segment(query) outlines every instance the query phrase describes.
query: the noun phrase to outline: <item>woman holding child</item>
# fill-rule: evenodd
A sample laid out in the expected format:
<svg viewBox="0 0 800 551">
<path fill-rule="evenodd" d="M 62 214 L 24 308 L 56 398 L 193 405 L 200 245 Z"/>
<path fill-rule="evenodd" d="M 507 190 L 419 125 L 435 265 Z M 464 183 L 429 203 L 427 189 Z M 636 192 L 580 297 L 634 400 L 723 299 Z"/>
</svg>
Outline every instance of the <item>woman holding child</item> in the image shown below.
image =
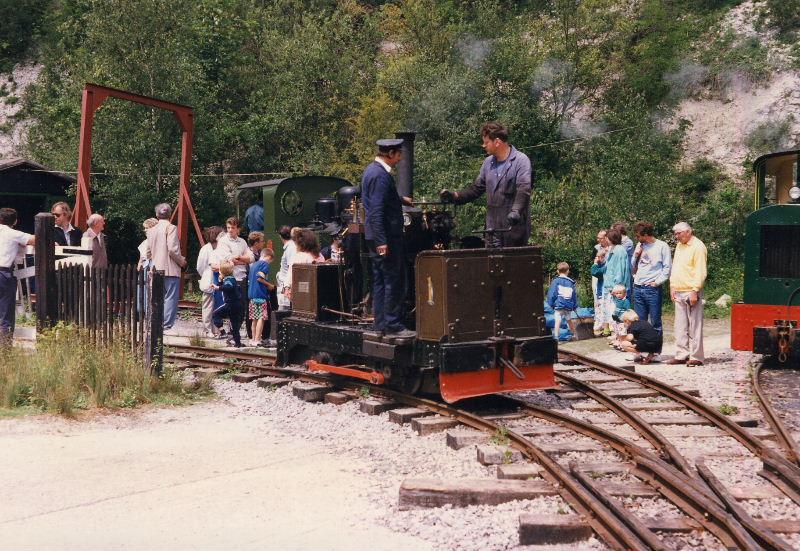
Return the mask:
<svg viewBox="0 0 800 551">
<path fill-rule="evenodd" d="M 606 233 L 611 249 L 605 256 L 605 262 L 601 264 L 602 259 L 597 256 L 591 270 L 592 274 L 598 277 L 603 276 L 603 300 L 605 320 L 611 323 L 616 305 L 612 296 L 612 291 L 616 285 L 623 285 L 627 290 L 630 280 L 630 265 L 627 252 L 622 245 L 622 235 L 620 231 L 615 229 L 609 229 Z"/>
</svg>

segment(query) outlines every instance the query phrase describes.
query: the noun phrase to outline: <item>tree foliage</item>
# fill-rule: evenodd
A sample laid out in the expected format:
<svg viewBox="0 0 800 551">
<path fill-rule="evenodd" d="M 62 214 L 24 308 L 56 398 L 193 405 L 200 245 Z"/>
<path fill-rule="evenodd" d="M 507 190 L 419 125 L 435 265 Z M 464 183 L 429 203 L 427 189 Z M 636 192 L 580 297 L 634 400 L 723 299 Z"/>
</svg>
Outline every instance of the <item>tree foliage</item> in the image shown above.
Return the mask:
<svg viewBox="0 0 800 551">
<path fill-rule="evenodd" d="M 31 121 L 26 148 L 34 159 L 56 168 L 75 169 L 81 92 L 84 82 L 94 82 L 193 106 L 195 113 L 193 200 L 203 224 L 218 223 L 232 210 L 231 191 L 239 182 L 270 178 L 269 173 L 324 173 L 356 180 L 373 153 L 373 141 L 396 130 L 417 130 L 416 194 L 430 198 L 443 187 L 460 189 L 475 177 L 483 157 L 478 129 L 486 120 L 501 120 L 511 129 L 513 144 L 532 157 L 536 178 L 532 203 L 535 241 L 546 243 L 547 260 L 586 266 L 596 230 L 618 220 L 650 219 L 664 234 L 679 218 L 688 220 L 730 257 L 738 254 L 735 226 L 716 227 L 719 218 L 735 224 L 746 209 L 735 184 L 708 162 L 682 167 L 681 128 L 665 131 L 661 124 L 671 86 L 664 77 L 676 68 L 702 25 L 733 0 L 683 1 L 566 0 L 513 2 L 505 0 L 398 0 L 393 2 L 344 0 L 60 0 L 49 5 L 41 39 L 42 78 L 24 100 Z M 180 134 L 170 114 L 110 100 L 96 115 L 93 171 L 108 174 L 94 177 L 97 201 L 121 236 L 132 236 L 155 202 L 176 199 Z M 468 205 L 459 211 L 462 232 L 481 226 L 483 213 L 480 205 Z M 240 173 L 259 173 L 251 178 L 228 176 Z"/>
</svg>

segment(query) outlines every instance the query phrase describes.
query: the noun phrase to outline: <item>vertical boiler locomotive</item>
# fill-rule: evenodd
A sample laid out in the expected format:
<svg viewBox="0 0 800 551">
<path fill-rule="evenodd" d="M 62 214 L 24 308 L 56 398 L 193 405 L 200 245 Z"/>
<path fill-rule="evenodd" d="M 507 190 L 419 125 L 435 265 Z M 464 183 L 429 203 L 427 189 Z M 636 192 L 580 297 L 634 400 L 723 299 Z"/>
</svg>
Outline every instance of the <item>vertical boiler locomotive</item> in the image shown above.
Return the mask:
<svg viewBox="0 0 800 551">
<path fill-rule="evenodd" d="M 451 206 L 438 203 L 415 203 L 415 207 L 404 207 L 404 223 L 406 294 L 406 326 L 416 330 L 415 338 L 395 338 L 372 332 L 370 313 L 370 263 L 363 234 L 365 217 L 358 188 L 345 184 L 326 192 L 317 177 L 315 185 L 304 185 L 303 178 L 296 178 L 284 189 L 264 191 L 266 227 L 283 224 L 311 227 L 342 236 L 343 262 L 293 266 L 291 312 L 274 312 L 273 332 L 278 343 L 278 362 L 283 365 L 304 363 L 309 369 L 362 379 L 410 393 L 438 393 L 448 402 L 493 393 L 554 387 L 553 364 L 556 358 L 556 343 L 546 328 L 543 307 L 543 264 L 541 247 L 485 248 L 475 235 L 459 240 L 453 236 L 454 219 Z M 413 133 L 397 133 L 403 140 L 403 161 L 398 165 L 397 186 L 401 196 L 413 196 Z M 294 214 L 290 217 L 283 206 L 284 198 L 293 193 Z M 262 187 L 280 187 L 287 181 L 262 182 Z M 331 187 L 342 182 L 329 178 Z M 298 202 L 307 207 L 305 212 L 297 208 Z"/>
</svg>

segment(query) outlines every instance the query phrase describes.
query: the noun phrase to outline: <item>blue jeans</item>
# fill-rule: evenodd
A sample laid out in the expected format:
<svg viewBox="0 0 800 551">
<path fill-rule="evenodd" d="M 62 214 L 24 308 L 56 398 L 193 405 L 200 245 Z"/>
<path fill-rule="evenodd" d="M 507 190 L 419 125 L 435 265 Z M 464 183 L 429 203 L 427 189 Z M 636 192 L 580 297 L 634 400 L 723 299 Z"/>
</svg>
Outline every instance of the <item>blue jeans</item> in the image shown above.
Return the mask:
<svg viewBox="0 0 800 551">
<path fill-rule="evenodd" d="M 180 277 L 174 276 L 169 276 L 164 278 L 164 329 L 169 329 L 173 326 L 177 315 L 179 294 Z"/>
<path fill-rule="evenodd" d="M 4 268 L 0 272 L 0 345 L 10 345 L 12 341 L 15 327 L 16 305 L 16 296 L 17 286 L 16 279 L 12 274 L 10 269 Z"/>
<path fill-rule="evenodd" d="M 634 309 L 640 320 L 649 321 L 653 327 L 660 333 L 662 333 L 662 322 L 661 318 L 663 297 L 662 292 L 662 286 L 655 287 L 634 285 Z"/>
<path fill-rule="evenodd" d="M 223 318 L 216 313 L 216 311 L 224 302 L 223 295 L 220 290 L 215 290 L 213 294 L 213 304 L 214 312 L 212 315 L 212 324 L 219 329 L 223 327 Z M 217 272 L 213 272 L 212 277 L 212 283 L 217 286 L 220 284 L 219 273 Z"/>
</svg>

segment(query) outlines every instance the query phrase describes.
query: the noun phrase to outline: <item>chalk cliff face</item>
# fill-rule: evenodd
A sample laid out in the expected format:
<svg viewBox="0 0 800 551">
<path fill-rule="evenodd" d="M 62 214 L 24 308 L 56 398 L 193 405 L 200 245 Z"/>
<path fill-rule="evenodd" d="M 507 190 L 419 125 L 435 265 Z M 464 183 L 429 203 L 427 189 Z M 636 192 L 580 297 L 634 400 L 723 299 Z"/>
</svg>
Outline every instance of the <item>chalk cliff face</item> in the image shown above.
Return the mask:
<svg viewBox="0 0 800 551">
<path fill-rule="evenodd" d="M 11 74 L 0 74 L 0 158 L 8 158 L 20 155 L 19 149 L 24 140 L 24 134 L 26 126 L 25 121 L 17 119 L 22 105 L 21 98 L 28 86 L 38 78 L 42 67 L 36 64 L 17 64 Z"/>
<path fill-rule="evenodd" d="M 800 70 L 795 69 L 799 63 L 791 58 L 789 46 L 780 42 L 772 31 L 763 22 L 765 16 L 763 3 L 750 0 L 732 8 L 715 31 L 720 34 L 734 33 L 734 44 L 749 40 L 767 50 L 763 62 L 768 69 L 769 77 L 759 80 L 734 70 L 724 75 L 721 89 L 694 89 L 690 97 L 679 102 L 669 124 L 688 123 L 684 142 L 685 160 L 689 162 L 701 156 L 717 162 L 731 175 L 742 175 L 749 169 L 745 165 L 767 149 L 788 149 L 800 147 Z M 676 80 L 697 80 L 707 68 L 688 62 L 675 76 Z"/>
</svg>

